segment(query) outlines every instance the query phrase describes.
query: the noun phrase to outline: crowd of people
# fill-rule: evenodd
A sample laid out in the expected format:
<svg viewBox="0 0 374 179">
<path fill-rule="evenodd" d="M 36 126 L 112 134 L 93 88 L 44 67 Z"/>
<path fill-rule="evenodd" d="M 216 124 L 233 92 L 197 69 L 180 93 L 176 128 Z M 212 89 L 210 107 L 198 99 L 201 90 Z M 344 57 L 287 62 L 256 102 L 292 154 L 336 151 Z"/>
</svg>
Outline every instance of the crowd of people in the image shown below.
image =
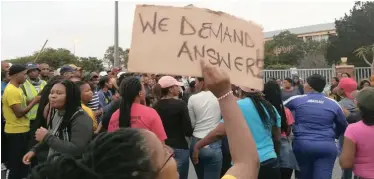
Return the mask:
<svg viewBox="0 0 374 179">
<path fill-rule="evenodd" d="M 326 78 L 318 74 L 312 75 L 303 80 L 296 76 L 283 79 L 271 79 L 266 82 L 262 91 L 231 84 L 227 73 L 202 62 L 203 77 L 187 77 L 158 74 L 139 74 L 122 72 L 120 68 L 99 72 L 85 72 L 84 68 L 72 64 L 63 66 L 53 73 L 48 64 L 28 63 L 24 65 L 1 62 L 2 112 L 1 158 L 2 168 L 10 179 L 21 179 L 29 177 L 33 179 L 87 178 L 124 179 L 132 178 L 143 179 L 188 179 L 189 167 L 193 167 L 199 179 L 291 179 L 293 172 L 298 179 L 331 179 L 335 162 L 338 156 L 343 179 L 374 179 L 374 141 L 369 137 L 374 135 L 374 76 L 358 83 L 348 74 L 340 74 L 327 84 Z M 190 159 L 194 165 L 190 166 Z"/>
</svg>

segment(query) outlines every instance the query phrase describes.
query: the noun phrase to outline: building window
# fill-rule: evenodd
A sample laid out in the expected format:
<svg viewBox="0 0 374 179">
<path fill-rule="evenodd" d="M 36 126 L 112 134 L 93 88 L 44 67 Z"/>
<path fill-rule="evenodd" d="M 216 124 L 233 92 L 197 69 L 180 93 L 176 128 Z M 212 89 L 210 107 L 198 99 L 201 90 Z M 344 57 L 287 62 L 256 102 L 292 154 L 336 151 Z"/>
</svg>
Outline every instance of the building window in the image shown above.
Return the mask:
<svg viewBox="0 0 374 179">
<path fill-rule="evenodd" d="M 312 36 L 307 36 L 305 37 L 306 41 L 312 40 Z"/>
</svg>

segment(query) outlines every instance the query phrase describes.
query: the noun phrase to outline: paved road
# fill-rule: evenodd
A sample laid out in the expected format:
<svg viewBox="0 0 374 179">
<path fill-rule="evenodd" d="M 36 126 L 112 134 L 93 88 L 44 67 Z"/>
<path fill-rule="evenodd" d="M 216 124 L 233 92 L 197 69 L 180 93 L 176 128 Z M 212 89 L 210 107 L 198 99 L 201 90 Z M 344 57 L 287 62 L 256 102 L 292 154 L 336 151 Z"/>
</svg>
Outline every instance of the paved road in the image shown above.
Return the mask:
<svg viewBox="0 0 374 179">
<path fill-rule="evenodd" d="M 341 173 L 340 166 L 339 168 L 338 160 L 335 164 L 334 171 L 333 170 L 333 175 L 332 179 L 340 179 Z M 188 179 L 197 179 L 197 177 L 192 164 L 190 161 L 189 174 L 189 175 Z M 5 172 L 2 172 L 1 179 L 5 179 Z"/>
<path fill-rule="evenodd" d="M 341 175 L 341 171 L 338 160 L 337 160 L 334 167 L 332 179 L 340 179 Z M 197 179 L 197 177 L 192 164 L 190 161 L 189 174 L 189 175 L 188 179 Z M 294 177 L 291 178 L 294 179 Z"/>
</svg>

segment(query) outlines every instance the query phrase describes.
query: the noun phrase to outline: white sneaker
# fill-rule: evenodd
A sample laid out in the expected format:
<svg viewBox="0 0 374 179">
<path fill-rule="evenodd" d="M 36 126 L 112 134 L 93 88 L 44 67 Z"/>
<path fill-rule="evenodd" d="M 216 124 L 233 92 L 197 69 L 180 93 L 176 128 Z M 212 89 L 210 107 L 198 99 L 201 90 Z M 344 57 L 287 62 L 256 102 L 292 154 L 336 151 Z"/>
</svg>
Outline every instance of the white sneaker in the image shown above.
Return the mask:
<svg viewBox="0 0 374 179">
<path fill-rule="evenodd" d="M 3 162 L 1 165 L 1 171 L 3 171 L 7 170 L 7 168 Z"/>
</svg>

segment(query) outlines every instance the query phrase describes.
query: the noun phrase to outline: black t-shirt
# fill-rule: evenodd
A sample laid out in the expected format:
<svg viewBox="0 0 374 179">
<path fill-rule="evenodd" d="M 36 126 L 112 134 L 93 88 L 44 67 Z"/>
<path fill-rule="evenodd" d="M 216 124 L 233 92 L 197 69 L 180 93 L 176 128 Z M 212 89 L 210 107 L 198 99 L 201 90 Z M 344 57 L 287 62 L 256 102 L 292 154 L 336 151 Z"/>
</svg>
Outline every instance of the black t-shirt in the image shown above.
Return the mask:
<svg viewBox="0 0 374 179">
<path fill-rule="evenodd" d="M 185 137 L 191 137 L 193 131 L 190 119 L 186 102 L 181 100 L 171 98 L 173 99 L 161 99 L 154 105 L 154 109 L 157 111 L 160 116 L 163 123 L 164 129 L 167 135 L 167 138 L 165 142 L 168 146 L 175 148 L 182 149 L 188 149 L 188 144 Z"/>
</svg>

